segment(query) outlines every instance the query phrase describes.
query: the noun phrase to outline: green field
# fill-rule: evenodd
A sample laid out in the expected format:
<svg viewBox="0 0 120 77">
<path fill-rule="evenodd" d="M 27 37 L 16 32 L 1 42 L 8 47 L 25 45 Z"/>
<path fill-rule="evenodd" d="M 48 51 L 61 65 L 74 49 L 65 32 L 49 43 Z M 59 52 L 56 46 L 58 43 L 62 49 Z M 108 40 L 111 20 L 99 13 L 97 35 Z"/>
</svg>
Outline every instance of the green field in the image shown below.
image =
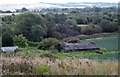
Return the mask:
<svg viewBox="0 0 120 77">
<path fill-rule="evenodd" d="M 99 46 L 102 48 L 104 48 L 108 50 L 109 51 L 118 51 L 118 46 L 119 48 L 118 43 L 118 35 L 111 35 L 113 36 L 101 37 L 98 39 L 92 39 L 88 41 L 93 41 L 94 42 Z"/>
</svg>

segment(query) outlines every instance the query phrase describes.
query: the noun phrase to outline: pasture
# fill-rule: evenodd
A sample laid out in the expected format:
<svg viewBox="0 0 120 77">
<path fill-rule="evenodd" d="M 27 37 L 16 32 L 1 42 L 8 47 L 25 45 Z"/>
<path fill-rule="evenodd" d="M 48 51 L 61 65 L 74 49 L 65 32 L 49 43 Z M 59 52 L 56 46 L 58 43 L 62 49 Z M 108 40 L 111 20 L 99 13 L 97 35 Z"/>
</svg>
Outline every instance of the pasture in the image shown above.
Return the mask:
<svg viewBox="0 0 120 77">
<path fill-rule="evenodd" d="M 96 44 L 102 48 L 104 48 L 109 51 L 118 51 L 118 46 L 119 48 L 118 41 L 119 43 L 118 39 L 118 35 L 111 35 L 113 36 L 101 37 L 93 39 L 88 39 L 88 41 L 92 41 L 96 43 Z"/>
</svg>

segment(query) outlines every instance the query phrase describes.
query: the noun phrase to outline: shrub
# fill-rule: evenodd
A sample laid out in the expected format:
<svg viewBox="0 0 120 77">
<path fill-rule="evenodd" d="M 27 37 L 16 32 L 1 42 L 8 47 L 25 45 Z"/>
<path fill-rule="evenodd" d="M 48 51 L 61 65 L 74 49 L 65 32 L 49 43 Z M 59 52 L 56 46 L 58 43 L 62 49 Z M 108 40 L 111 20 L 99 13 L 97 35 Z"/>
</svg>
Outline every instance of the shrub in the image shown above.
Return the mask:
<svg viewBox="0 0 120 77">
<path fill-rule="evenodd" d="M 51 72 L 51 68 L 49 66 L 43 65 L 45 66 L 34 66 L 33 69 L 35 70 L 35 74 L 38 75 L 44 75 L 46 73 L 50 73 Z"/>
<path fill-rule="evenodd" d="M 48 57 L 51 61 L 53 59 L 57 59 L 58 57 L 56 55 L 49 52 L 45 53 L 44 53 L 39 56 L 42 57 Z"/>
<path fill-rule="evenodd" d="M 39 42 L 36 42 L 28 41 L 28 45 L 31 47 L 38 47 L 39 46 Z"/>
<path fill-rule="evenodd" d="M 60 41 L 55 38 L 48 38 L 44 39 L 41 41 L 39 46 L 38 49 L 48 50 L 49 49 L 54 49 L 56 45 L 60 44 Z"/>
<path fill-rule="evenodd" d="M 16 35 L 13 39 L 14 43 L 14 45 L 21 47 L 27 47 L 28 46 L 27 41 L 27 40 L 22 34 L 17 36 Z"/>
</svg>

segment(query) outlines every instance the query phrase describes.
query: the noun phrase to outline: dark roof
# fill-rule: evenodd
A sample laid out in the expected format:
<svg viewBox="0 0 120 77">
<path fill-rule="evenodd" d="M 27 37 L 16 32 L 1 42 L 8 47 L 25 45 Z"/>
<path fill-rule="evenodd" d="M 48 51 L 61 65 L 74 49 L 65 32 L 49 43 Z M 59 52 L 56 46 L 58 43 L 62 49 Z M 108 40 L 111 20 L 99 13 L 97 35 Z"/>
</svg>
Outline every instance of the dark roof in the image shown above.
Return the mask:
<svg viewBox="0 0 120 77">
<path fill-rule="evenodd" d="M 61 44 L 62 49 L 67 50 L 85 50 L 96 49 L 100 49 L 94 42 L 82 41 L 78 43 L 67 43 L 65 42 L 62 46 Z"/>
</svg>

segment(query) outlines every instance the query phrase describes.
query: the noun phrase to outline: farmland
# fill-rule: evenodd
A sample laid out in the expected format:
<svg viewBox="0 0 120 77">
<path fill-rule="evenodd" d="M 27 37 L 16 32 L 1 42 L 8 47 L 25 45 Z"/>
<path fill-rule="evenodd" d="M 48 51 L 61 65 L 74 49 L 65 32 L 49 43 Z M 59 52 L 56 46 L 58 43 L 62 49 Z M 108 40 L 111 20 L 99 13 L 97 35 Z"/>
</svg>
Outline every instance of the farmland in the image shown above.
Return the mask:
<svg viewBox="0 0 120 77">
<path fill-rule="evenodd" d="M 118 48 L 118 44 L 117 46 L 118 42 L 118 35 L 110 35 L 106 37 L 100 37 L 102 36 L 93 39 L 93 38 L 92 36 L 90 40 L 90 38 L 85 40 L 89 41 L 93 41 L 98 44 L 101 48 L 101 50 L 91 51 L 93 50 L 89 51 L 91 50 L 87 51 L 78 51 L 76 52 L 72 51 L 74 52 L 70 51 L 68 52 L 62 51 L 58 53 L 57 50 L 40 50 L 35 47 L 20 48 L 19 50 L 15 55 L 19 57 L 27 58 L 42 57 L 40 56 L 45 54 L 48 55 L 52 55 L 60 59 L 65 59 L 67 57 L 72 57 L 84 59 L 88 59 L 99 60 L 118 60 L 118 51 L 119 53 Z M 5 56 L 8 57 L 12 56 L 14 53 L 15 52 L 8 52 L 10 53 L 5 53 Z M 103 38 L 101 39 L 96 39 L 98 38 Z"/>
<path fill-rule="evenodd" d="M 102 48 L 104 48 L 110 51 L 118 51 L 118 46 L 119 48 L 118 43 L 118 35 L 113 35 L 111 36 L 105 37 L 101 37 L 94 39 L 89 39 L 89 41 L 93 41 L 94 42 L 99 46 Z"/>
<path fill-rule="evenodd" d="M 2 73 L 5 75 L 116 75 L 118 74 L 118 70 L 119 56 L 118 57 L 119 52 L 118 47 L 119 47 L 118 42 L 118 31 L 120 31 L 117 18 L 118 15 L 116 14 L 117 8 L 106 8 L 92 7 L 94 8 L 72 9 L 63 9 L 64 13 L 57 13 L 58 8 L 55 13 L 52 13 L 46 12 L 47 10 L 52 11 L 49 8 L 45 10 L 46 14 L 44 14 L 41 12 L 37 13 L 31 12 L 25 12 L 21 14 L 12 15 L 10 14 L 6 15 L 4 14 L 0 17 L 2 20 L 2 39 L 1 44 L 2 42 L 2 47 L 4 47 L 8 48 L 8 52 L 0 52 L 1 54 L 1 62 L 3 65 L 2 69 Z M 71 47 L 68 46 L 68 49 L 72 49 L 69 51 L 61 47 L 67 42 L 69 46 L 72 43 L 76 43 L 77 45 L 82 41 L 88 41 L 90 43 L 83 43 L 86 45 L 81 44 L 83 45 L 79 47 L 75 45 Z M 19 48 L 12 52 L 10 51 L 8 46 L 19 46 L 17 47 Z M 97 50 L 93 49 L 96 45 L 98 45 L 98 49 Z M 84 48 L 83 50 L 75 49 L 75 47 L 77 48 Z M 90 42 L 94 46 L 90 47 L 88 46 L 91 46 Z M 79 25 L 83 25 L 83 26 L 79 26 Z"/>
<path fill-rule="evenodd" d="M 111 51 L 114 49 L 112 49 L 107 46 L 106 45 L 108 43 L 112 43 L 114 47 L 115 49 L 117 46 L 117 44 L 115 48 L 114 44 L 118 43 L 117 42 L 117 35 L 110 35 L 106 37 L 100 37 L 103 39 L 97 39 L 98 37 L 97 38 L 93 40 L 93 38 L 89 38 L 89 40 L 87 39 L 89 41 L 94 41 L 98 44 L 103 46 L 104 48 L 106 47 L 106 49 L 99 50 L 95 51 L 90 51 L 66 52 L 64 51 L 58 52 L 55 50 L 40 50 L 35 47 L 19 48 L 19 51 L 16 53 L 13 52 L 3 53 L 4 60 L 4 64 L 3 68 L 4 70 L 3 74 L 8 75 L 6 74 L 16 75 L 20 74 L 21 75 L 27 75 L 25 74 L 34 75 L 117 75 L 118 73 L 118 61 L 119 63 L 118 56 L 119 52 L 117 50 Z M 14 66 L 15 68 L 11 68 L 11 66 Z M 6 71 L 9 69 L 11 71 Z M 30 70 L 25 70 L 25 69 L 29 69 Z M 16 69 L 16 67 L 20 67 L 18 68 Z M 18 71 L 21 70 L 22 72 Z M 99 42 L 102 41 L 104 41 L 103 42 Z M 109 41 L 106 41 L 107 40 Z M 25 66 L 27 67 L 24 67 Z"/>
</svg>

